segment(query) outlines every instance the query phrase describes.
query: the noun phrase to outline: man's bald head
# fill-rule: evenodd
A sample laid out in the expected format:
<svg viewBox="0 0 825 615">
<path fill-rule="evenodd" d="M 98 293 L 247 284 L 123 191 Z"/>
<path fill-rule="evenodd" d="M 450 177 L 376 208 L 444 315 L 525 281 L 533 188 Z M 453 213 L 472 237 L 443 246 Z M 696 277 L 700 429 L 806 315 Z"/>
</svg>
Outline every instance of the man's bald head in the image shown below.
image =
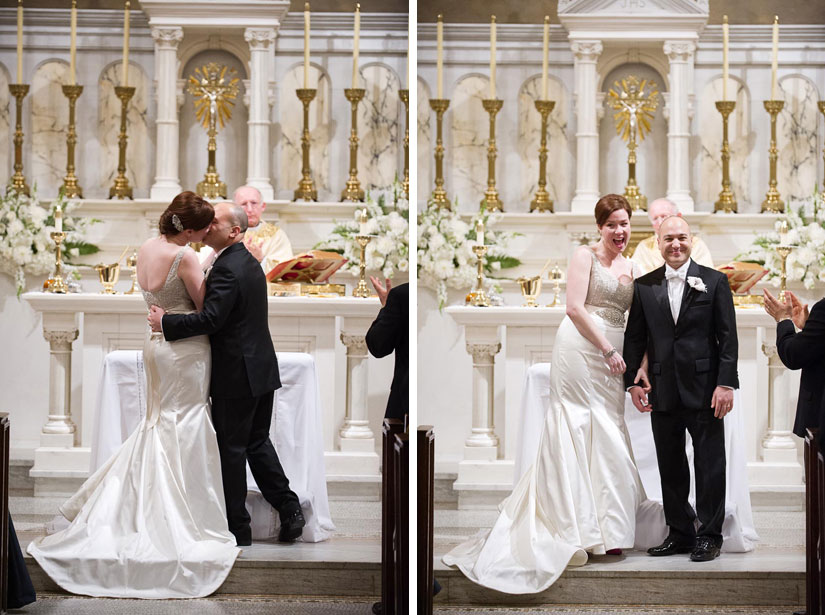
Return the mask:
<svg viewBox="0 0 825 615">
<path fill-rule="evenodd" d="M 692 237 L 690 227 L 686 220 L 680 216 L 673 215 L 661 220 L 658 231 L 658 242 L 661 253 L 666 263 L 676 270 L 689 259 L 692 247 Z"/>
<path fill-rule="evenodd" d="M 679 215 L 677 206 L 671 201 L 665 198 L 658 198 L 649 204 L 647 214 L 650 221 L 653 227 L 654 232 L 658 233 L 659 226 L 664 219 L 671 216 Z"/>
</svg>

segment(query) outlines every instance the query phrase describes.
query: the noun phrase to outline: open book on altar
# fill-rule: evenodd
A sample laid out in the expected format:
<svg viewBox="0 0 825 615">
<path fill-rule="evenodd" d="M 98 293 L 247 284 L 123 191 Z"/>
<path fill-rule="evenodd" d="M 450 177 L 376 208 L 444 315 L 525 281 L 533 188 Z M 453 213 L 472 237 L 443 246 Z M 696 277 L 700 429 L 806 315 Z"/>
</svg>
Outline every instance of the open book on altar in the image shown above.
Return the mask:
<svg viewBox="0 0 825 615">
<path fill-rule="evenodd" d="M 727 275 L 730 287 L 733 293 L 741 295 L 747 294 L 758 281 L 768 273 L 767 269 L 757 263 L 743 262 L 734 261 L 718 267 L 718 270 Z"/>
<path fill-rule="evenodd" d="M 314 284 L 323 284 L 342 266 L 349 260 L 339 253 L 314 250 L 300 254 L 288 261 L 280 262 L 265 275 L 268 282 L 305 283 Z"/>
</svg>

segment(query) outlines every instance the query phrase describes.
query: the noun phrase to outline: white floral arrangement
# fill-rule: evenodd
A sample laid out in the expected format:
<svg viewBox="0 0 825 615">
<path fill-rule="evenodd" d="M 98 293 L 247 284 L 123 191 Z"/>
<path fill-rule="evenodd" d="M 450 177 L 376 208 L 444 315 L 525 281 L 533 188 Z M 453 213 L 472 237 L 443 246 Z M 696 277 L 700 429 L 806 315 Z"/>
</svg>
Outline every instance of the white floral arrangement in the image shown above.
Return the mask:
<svg viewBox="0 0 825 615">
<path fill-rule="evenodd" d="M 784 242 L 794 248 L 786 259 L 786 273 L 788 281 L 801 281 L 807 289 L 812 289 L 817 281 L 825 283 L 825 198 L 818 190 L 811 198 L 787 204 L 787 212 L 777 219 L 774 232 L 758 235 L 749 249 L 737 256 L 737 260 L 762 264 L 769 272 L 764 279 L 771 280 L 776 287 L 780 285 L 781 259 L 775 249 L 780 243 L 780 231 L 783 221 L 787 223 L 788 232 Z"/>
<path fill-rule="evenodd" d="M 340 270 L 359 276 L 361 249 L 354 238 L 361 233 L 359 220 L 362 209 L 366 208 L 368 218 L 365 231 L 373 238 L 366 246 L 365 255 L 366 267 L 367 271 L 380 271 L 383 277 L 391 279 L 396 271 L 405 272 L 409 271 L 409 202 L 403 195 L 400 185 L 396 183 L 391 192 L 379 193 L 376 201 L 368 193 L 363 208 L 357 208 L 351 220 L 341 222 L 335 221 L 335 226 L 330 236 L 317 244 L 314 248 L 340 253 L 349 260 Z"/>
<path fill-rule="evenodd" d="M 67 234 L 63 244 L 64 261 L 70 264 L 77 257 L 98 252 L 100 248 L 83 240 L 87 225 L 97 221 L 74 217 L 68 214 L 77 207 L 77 202 L 67 202 L 62 191 L 49 207 L 42 205 L 34 188 L 30 197 L 10 188 L 4 197 L 0 198 L 0 271 L 14 277 L 18 297 L 26 289 L 26 274 L 41 275 L 52 272 L 55 261 L 55 245 L 49 234 L 55 230 L 55 213 L 59 204 L 63 213 L 63 230 Z"/>
<path fill-rule="evenodd" d="M 448 287 L 463 290 L 471 290 L 476 283 L 477 269 L 477 258 L 471 247 L 476 244 L 476 226 L 479 220 L 483 222 L 485 230 L 485 243 L 488 247 L 483 263 L 485 273 L 489 274 L 520 265 L 520 260 L 507 254 L 507 247 L 517 233 L 493 230 L 492 226 L 502 218 L 499 214 L 490 213 L 484 208 L 474 215 L 470 223 L 464 221 L 457 211 L 457 203 L 450 209 L 440 207 L 431 201 L 425 210 L 418 215 L 418 279 L 421 284 L 436 291 L 440 310 L 446 304 Z"/>
</svg>

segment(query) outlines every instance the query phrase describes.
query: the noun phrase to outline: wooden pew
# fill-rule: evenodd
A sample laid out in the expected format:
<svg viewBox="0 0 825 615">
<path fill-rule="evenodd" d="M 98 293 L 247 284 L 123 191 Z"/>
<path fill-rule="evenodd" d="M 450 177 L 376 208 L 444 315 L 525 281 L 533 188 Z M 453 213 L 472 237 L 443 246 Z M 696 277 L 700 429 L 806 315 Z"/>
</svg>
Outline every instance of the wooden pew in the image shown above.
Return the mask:
<svg viewBox="0 0 825 615">
<path fill-rule="evenodd" d="M 433 545 L 434 523 L 433 515 L 434 489 L 434 455 L 435 451 L 434 434 L 432 426 L 419 426 L 417 433 L 417 579 L 418 615 L 432 615 L 433 609 Z"/>
<path fill-rule="evenodd" d="M 806 480 L 806 611 L 808 615 L 824 615 L 822 589 L 825 578 L 823 574 L 823 550 L 825 546 L 823 538 L 823 517 L 825 517 L 825 471 L 823 471 L 822 455 L 817 442 L 817 429 L 809 428 L 806 432 L 804 450 L 804 457 Z"/>
<path fill-rule="evenodd" d="M 9 551 L 9 471 L 10 429 L 9 417 L 7 413 L 0 413 L 0 420 L 0 613 L 5 614 L 8 610 L 8 601 Z"/>
<path fill-rule="evenodd" d="M 395 577 L 397 573 L 394 563 L 394 542 L 398 521 L 397 517 L 398 513 L 393 482 L 396 473 L 395 466 L 396 459 L 394 451 L 395 436 L 403 432 L 404 424 L 402 420 L 396 419 L 384 419 L 382 431 L 382 553 L 381 576 L 381 602 L 383 615 L 390 615 L 395 613 L 396 596 L 395 594 L 397 585 Z"/>
<path fill-rule="evenodd" d="M 395 503 L 397 514 L 397 520 L 394 541 L 394 555 L 395 607 L 392 615 L 407 615 L 409 611 L 409 446 L 409 433 L 403 432 L 394 436 Z"/>
</svg>

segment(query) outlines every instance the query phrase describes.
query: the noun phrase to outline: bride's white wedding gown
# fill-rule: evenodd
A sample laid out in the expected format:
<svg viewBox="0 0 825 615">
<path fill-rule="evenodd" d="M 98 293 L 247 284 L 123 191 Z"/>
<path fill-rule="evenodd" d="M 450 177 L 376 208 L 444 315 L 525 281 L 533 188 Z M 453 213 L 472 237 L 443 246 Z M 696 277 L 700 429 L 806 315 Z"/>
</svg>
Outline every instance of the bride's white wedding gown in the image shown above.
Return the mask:
<svg viewBox="0 0 825 615">
<path fill-rule="evenodd" d="M 629 436 L 624 421 L 625 393 L 622 376 L 612 374 L 600 351 L 580 334 L 571 320 L 566 316 L 557 331 L 552 360 L 550 403 L 536 460 L 500 507 L 500 514 L 492 529 L 483 531 L 453 549 L 443 557 L 444 564 L 456 566 L 472 581 L 498 591 L 516 594 L 540 592 L 553 584 L 568 565 L 579 566 L 587 562 L 587 552 L 602 554 L 611 549 L 632 549 L 634 542 L 637 510 L 645 496 L 631 452 Z M 633 296 L 633 283 L 622 284 L 593 256 L 586 306 L 593 320 L 616 349 L 622 351 L 625 317 Z"/>
<path fill-rule="evenodd" d="M 240 552 L 227 526 L 219 453 L 208 405 L 211 359 L 208 336 L 200 336 L 169 343 L 159 334 L 150 334 L 144 345 L 148 397 L 146 418 L 118 450 L 59 510 L 71 522 L 68 528 L 30 543 L 28 551 L 55 582 L 70 592 L 95 596 L 142 598 L 187 598 L 208 596 L 224 582 Z M 147 304 L 163 307 L 168 313 L 194 312 L 193 303 L 176 271 L 185 247 L 176 256 L 163 287 L 156 293 L 143 292 Z"/>
</svg>

